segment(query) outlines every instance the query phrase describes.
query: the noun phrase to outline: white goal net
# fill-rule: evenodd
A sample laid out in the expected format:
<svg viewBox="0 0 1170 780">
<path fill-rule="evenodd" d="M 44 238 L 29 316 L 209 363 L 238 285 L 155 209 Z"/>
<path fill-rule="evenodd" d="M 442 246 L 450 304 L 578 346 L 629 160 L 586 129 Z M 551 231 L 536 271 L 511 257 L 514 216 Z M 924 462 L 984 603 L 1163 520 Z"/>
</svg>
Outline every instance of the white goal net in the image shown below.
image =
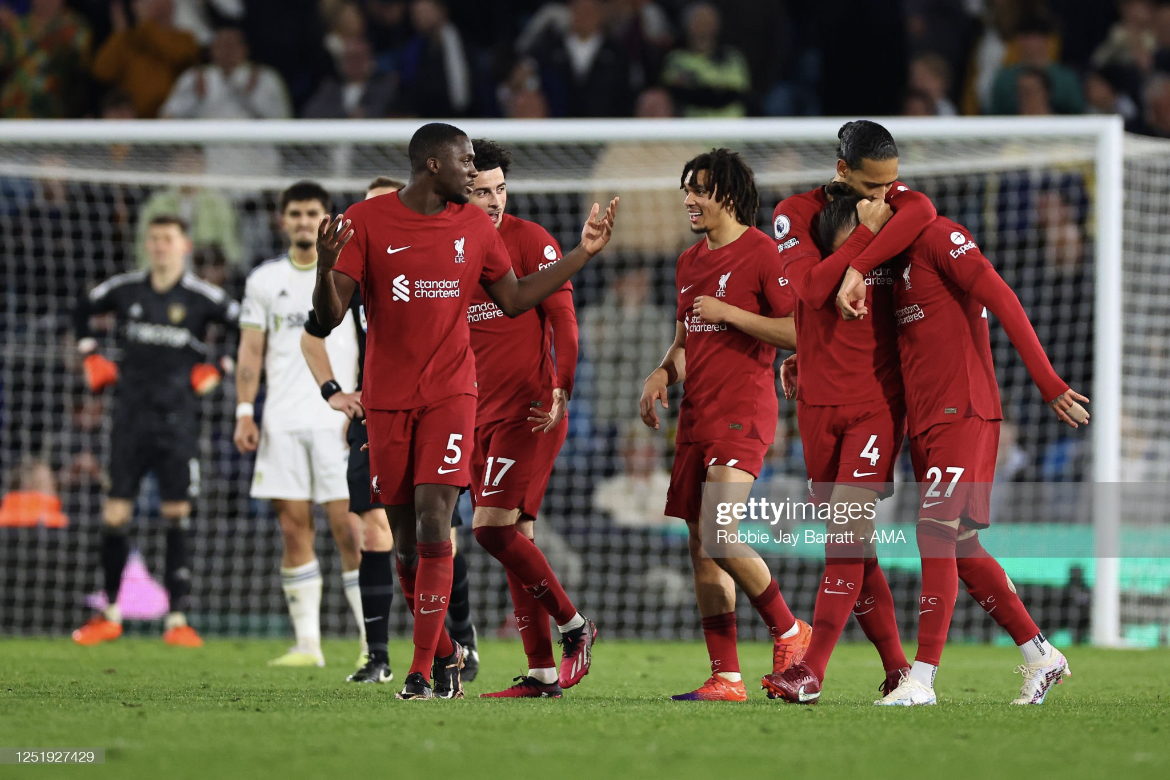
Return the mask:
<svg viewBox="0 0 1170 780">
<path fill-rule="evenodd" d="M 1111 482 L 1170 482 L 1170 276 L 1166 271 L 1170 213 L 1170 142 L 1123 138 L 1114 119 L 892 120 L 903 181 L 932 197 L 940 213 L 963 223 L 1021 299 L 1059 374 L 1093 400 L 1090 430 L 1072 431 L 1055 424 L 1002 330 L 991 324 L 1006 419 L 997 474 L 996 524 L 983 541 L 1004 563 L 1041 628 L 1064 641 L 1167 643 L 1170 623 L 1170 537 L 1163 507 L 1130 513 L 1095 487 Z M 80 624 L 101 593 L 96 548 L 107 469 L 110 400 L 86 389 L 68 331 L 76 299 L 96 282 L 139 265 L 142 216 L 173 210 L 193 222 L 193 270 L 239 298 L 247 270 L 283 249 L 274 214 L 280 191 L 298 178 L 320 181 L 331 191 L 337 211 L 360 198 L 372 177 L 407 175 L 406 144 L 417 123 L 63 123 L 6 123 L 0 130 L 0 486 L 6 494 L 58 496 L 68 525 L 40 522 L 12 501 L 0 516 L 0 633 L 62 634 Z M 650 432 L 637 421 L 641 380 L 659 361 L 674 331 L 674 260 L 692 242 L 677 185 L 683 162 L 699 152 L 724 144 L 741 152 L 755 170 L 762 197 L 761 229 L 779 200 L 832 178 L 838 121 L 466 123 L 469 136 L 498 139 L 514 152 L 508 211 L 542 224 L 567 247 L 574 245 L 589 204 L 622 195 L 619 223 L 610 247 L 574 279 L 582 348 L 569 429 L 539 521 L 538 538 L 574 599 L 612 635 L 693 639 L 699 635 L 683 525 L 661 516 L 674 434 Z M 231 445 L 235 388 L 230 380 L 203 402 L 202 493 L 196 507 L 191 622 L 211 634 L 270 635 L 288 630 L 279 579 L 280 537 L 270 507 L 247 497 L 253 463 Z M 157 494 L 149 483 L 138 500 L 133 555 L 122 599 L 139 599 L 125 614 L 149 622 L 165 611 Z M 505 573 L 466 535 L 461 546 L 470 554 L 473 615 L 482 637 L 510 624 Z M 795 613 L 809 619 L 823 562 L 818 550 L 768 558 Z M 777 437 L 761 479 L 800 485 L 805 477 L 793 406 L 782 403 Z M 340 584 L 340 563 L 321 521 L 317 549 L 326 576 L 323 629 L 335 635 L 354 631 Z M 883 553 L 906 637 L 913 637 L 919 569 L 911 547 Z M 997 639 L 1000 633 L 974 601 L 961 594 L 951 636 L 976 642 Z M 745 610 L 740 632 L 763 638 L 767 632 Z M 404 631 L 408 620 L 400 598 L 394 606 L 394 630 Z M 914 516 L 895 506 L 889 520 L 909 528 Z M 235 335 L 224 333 L 215 349 L 234 355 Z"/>
</svg>

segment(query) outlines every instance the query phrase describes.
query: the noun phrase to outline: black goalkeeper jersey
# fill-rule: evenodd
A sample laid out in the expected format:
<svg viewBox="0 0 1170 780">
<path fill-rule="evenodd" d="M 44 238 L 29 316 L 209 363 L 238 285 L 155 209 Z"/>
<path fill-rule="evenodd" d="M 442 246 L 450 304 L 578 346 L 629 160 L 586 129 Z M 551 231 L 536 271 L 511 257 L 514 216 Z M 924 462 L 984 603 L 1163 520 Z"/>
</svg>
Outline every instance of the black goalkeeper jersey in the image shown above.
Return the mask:
<svg viewBox="0 0 1170 780">
<path fill-rule="evenodd" d="M 191 385 L 190 372 L 196 363 L 211 361 L 210 350 L 204 342 L 209 325 L 216 322 L 235 327 L 240 307 L 223 290 L 186 272 L 170 290 L 160 293 L 152 288 L 148 270 L 117 275 L 94 288 L 77 306 L 75 322 L 78 340 L 91 335 L 89 320 L 92 315 L 113 312 L 117 318 L 116 336 L 121 352 L 115 395 L 117 409 L 139 413 L 195 412 L 198 408 L 197 397 Z"/>
<path fill-rule="evenodd" d="M 355 286 L 355 290 L 349 305 L 357 336 L 357 341 L 359 349 L 357 382 L 355 390 L 359 391 L 363 388 L 364 365 L 366 350 L 366 340 L 367 324 L 364 306 L 361 296 L 360 286 Z M 323 327 L 318 320 L 314 311 L 310 310 L 304 326 L 305 330 L 309 335 L 323 339 L 327 337 L 331 331 Z"/>
</svg>

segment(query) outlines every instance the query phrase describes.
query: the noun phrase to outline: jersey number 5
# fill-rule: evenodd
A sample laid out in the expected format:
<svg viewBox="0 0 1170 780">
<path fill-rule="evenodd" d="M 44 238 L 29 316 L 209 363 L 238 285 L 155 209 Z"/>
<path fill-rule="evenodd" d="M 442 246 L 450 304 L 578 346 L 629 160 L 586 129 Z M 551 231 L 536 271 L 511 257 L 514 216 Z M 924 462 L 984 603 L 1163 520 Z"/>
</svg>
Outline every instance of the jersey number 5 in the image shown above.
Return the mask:
<svg viewBox="0 0 1170 780">
<path fill-rule="evenodd" d="M 462 452 L 458 442 L 462 441 L 463 435 L 452 433 L 450 436 L 447 447 L 447 452 L 454 454 L 449 455 L 445 455 L 443 459 L 445 463 L 452 465 L 458 464 L 462 458 Z"/>
</svg>

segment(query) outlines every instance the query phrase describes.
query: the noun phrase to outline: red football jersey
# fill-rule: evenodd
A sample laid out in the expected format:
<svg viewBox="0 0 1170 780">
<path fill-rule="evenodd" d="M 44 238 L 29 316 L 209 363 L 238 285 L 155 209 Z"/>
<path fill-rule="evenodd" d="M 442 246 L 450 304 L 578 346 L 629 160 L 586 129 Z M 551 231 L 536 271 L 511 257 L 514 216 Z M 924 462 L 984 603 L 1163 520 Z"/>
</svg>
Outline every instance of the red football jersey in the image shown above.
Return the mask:
<svg viewBox="0 0 1170 780">
<path fill-rule="evenodd" d="M 851 404 L 901 395 L 902 387 L 892 313 L 893 270 L 887 265 L 874 268 L 866 273 L 866 305 L 871 313 L 861 320 L 844 321 L 834 305 L 835 293 L 849 263 L 843 263 L 814 296 L 808 288 L 810 281 L 805 278 L 821 262 L 822 250 L 814 239 L 815 219 L 828 202 L 821 187 L 814 190 L 787 198 L 775 207 L 773 227 L 785 275 L 792 282 L 797 300 L 795 317 L 799 352 L 807 357 L 801 361 L 797 397 L 806 404 L 822 406 Z M 869 258 L 879 240 L 886 246 L 894 246 L 887 259 L 902 251 L 917 236 L 925 222 L 918 223 L 919 214 L 910 219 L 892 218 L 876 239 L 868 229 L 859 225 L 850 241 L 838 251 L 860 261 Z M 896 211 L 900 200 L 926 205 L 933 220 L 933 208 L 925 197 L 896 181 L 887 194 L 887 200 Z"/>
<path fill-rule="evenodd" d="M 486 212 L 469 204 L 449 204 L 442 212 L 429 216 L 418 214 L 402 204 L 397 193 L 353 204 L 345 215 L 353 223 L 354 235 L 342 252 L 335 268 L 360 284 L 367 318 L 367 344 L 362 401 L 367 407 L 382 410 L 416 409 L 457 394 L 476 394 L 476 370 L 467 321 L 467 308 L 479 286 L 500 280 L 512 267 L 506 247 Z"/>
<path fill-rule="evenodd" d="M 963 226 L 942 217 L 936 219 L 895 263 L 894 305 L 910 435 L 915 437 L 932 426 L 961 417 L 979 417 L 993 422 L 1003 419 L 999 391 L 991 353 L 986 306 L 992 308 L 1019 351 L 1047 401 L 1068 389 L 1051 367 L 1019 303 Z"/>
<path fill-rule="evenodd" d="M 684 394 L 680 409 L 677 441 L 682 443 L 731 438 L 751 437 L 767 444 L 773 441 L 779 413 L 774 374 L 775 348 L 725 324 L 706 324 L 691 312 L 696 296 L 713 296 L 749 312 L 772 317 L 791 317 L 794 302 L 787 279 L 782 276 L 774 242 L 764 233 L 752 227 L 735 241 L 712 252 L 704 238 L 680 255 L 676 269 L 676 283 L 678 290 L 677 319 L 687 327 Z"/>
<path fill-rule="evenodd" d="M 551 403 L 551 392 L 557 377 L 551 349 L 552 329 L 541 305 L 514 318 L 507 318 L 481 287 L 474 290 L 467 315 L 471 336 L 471 345 L 476 357 L 479 393 L 476 427 L 494 421 L 528 414 L 531 403 L 540 402 L 546 410 Z M 539 224 L 504 214 L 498 231 L 510 255 L 513 268 L 518 278 L 536 272 L 559 260 L 562 256 L 559 244 Z M 567 282 L 560 291 L 572 291 L 571 283 Z"/>
</svg>

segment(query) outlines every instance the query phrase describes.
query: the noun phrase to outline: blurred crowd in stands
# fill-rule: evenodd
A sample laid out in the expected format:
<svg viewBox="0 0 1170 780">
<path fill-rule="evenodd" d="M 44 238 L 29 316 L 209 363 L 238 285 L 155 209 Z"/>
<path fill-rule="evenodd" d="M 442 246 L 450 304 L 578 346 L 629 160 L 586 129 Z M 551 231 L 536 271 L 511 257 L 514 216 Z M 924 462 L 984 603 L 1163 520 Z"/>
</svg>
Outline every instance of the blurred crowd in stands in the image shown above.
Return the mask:
<svg viewBox="0 0 1170 780">
<path fill-rule="evenodd" d="M 893 115 L 1024 115 L 1119 113 L 1134 132 L 1170 137 L 1170 0 L 714 0 L 502 0 L 490 4 L 472 0 L 0 0 L 0 116 L 7 118 L 103 118 L 678 117 Z"/>
</svg>

